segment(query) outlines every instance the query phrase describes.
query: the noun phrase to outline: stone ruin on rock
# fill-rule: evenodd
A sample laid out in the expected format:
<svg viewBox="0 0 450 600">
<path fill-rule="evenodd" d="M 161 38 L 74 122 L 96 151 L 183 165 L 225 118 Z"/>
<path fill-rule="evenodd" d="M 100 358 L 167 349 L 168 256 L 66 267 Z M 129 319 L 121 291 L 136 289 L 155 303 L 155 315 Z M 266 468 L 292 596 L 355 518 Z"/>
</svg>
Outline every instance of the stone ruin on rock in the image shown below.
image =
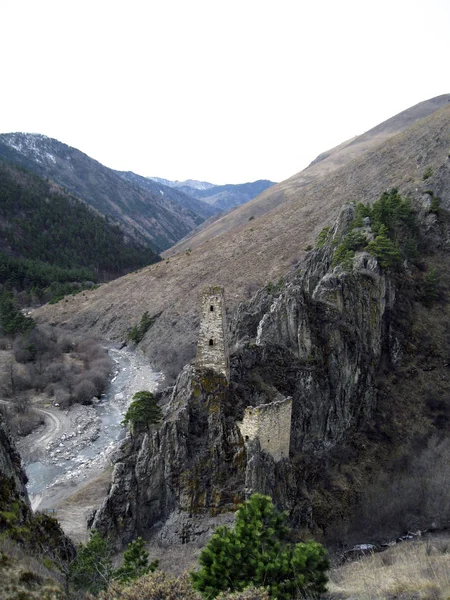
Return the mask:
<svg viewBox="0 0 450 600">
<path fill-rule="evenodd" d="M 229 354 L 226 333 L 226 315 L 223 286 L 211 286 L 204 289 L 202 294 L 201 313 L 200 331 L 195 366 L 197 370 L 211 370 L 224 376 L 228 382 L 230 377 Z"/>
<path fill-rule="evenodd" d="M 255 440 L 259 440 L 261 449 L 271 455 L 276 462 L 284 458 L 289 458 L 290 439 L 291 434 L 292 398 L 288 397 L 266 404 L 261 405 L 254 407 L 249 406 L 245 410 L 243 420 L 238 426 L 247 447 Z"/>
<path fill-rule="evenodd" d="M 226 333 L 226 312 L 224 298 L 224 289 L 220 286 L 211 286 L 204 289 L 202 295 L 200 331 L 195 366 L 197 371 L 210 370 L 224 376 L 229 383 L 230 378 L 229 355 Z M 280 396 L 276 401 L 258 406 L 246 408 L 242 423 L 237 424 L 247 447 L 255 440 L 259 440 L 261 450 L 271 455 L 276 462 L 289 456 L 291 431 L 292 399 Z"/>
</svg>

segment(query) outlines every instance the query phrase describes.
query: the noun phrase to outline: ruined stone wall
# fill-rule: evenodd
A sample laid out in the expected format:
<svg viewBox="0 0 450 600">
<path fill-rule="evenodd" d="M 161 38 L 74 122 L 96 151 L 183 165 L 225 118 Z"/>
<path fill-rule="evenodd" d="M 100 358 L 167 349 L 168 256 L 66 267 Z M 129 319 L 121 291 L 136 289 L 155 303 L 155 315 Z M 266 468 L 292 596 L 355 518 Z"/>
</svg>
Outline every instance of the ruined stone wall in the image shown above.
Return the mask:
<svg viewBox="0 0 450 600">
<path fill-rule="evenodd" d="M 252 441 L 256 439 L 259 440 L 261 449 L 268 453 L 277 461 L 289 457 L 290 438 L 291 430 L 292 400 L 293 399 L 289 398 L 255 407 L 247 407 L 244 413 L 243 422 L 238 424 L 241 434 L 246 442 Z"/>
<path fill-rule="evenodd" d="M 210 369 L 225 376 L 229 381 L 229 352 L 225 333 L 226 331 L 226 317 L 223 290 L 222 286 L 213 286 L 204 289 L 202 295 L 201 314 L 200 331 L 195 365 L 197 369 Z"/>
</svg>

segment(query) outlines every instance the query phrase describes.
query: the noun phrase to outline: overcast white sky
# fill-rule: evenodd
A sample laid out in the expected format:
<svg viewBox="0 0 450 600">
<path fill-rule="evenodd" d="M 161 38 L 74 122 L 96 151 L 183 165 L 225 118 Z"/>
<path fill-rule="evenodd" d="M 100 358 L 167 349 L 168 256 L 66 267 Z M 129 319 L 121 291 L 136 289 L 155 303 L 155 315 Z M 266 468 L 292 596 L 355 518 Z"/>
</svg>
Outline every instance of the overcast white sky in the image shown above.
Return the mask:
<svg viewBox="0 0 450 600">
<path fill-rule="evenodd" d="M 369 3 L 362 0 L 141 0 L 0 0 L 0 61 L 0 132 L 22 131 L 42 133 L 76 147 L 107 166 L 172 179 L 194 178 L 219 183 L 235 183 L 265 178 L 280 181 L 301 170 L 321 152 L 367 130 L 396 113 L 430 97 L 450 92 L 450 0 L 378 0 Z"/>
</svg>

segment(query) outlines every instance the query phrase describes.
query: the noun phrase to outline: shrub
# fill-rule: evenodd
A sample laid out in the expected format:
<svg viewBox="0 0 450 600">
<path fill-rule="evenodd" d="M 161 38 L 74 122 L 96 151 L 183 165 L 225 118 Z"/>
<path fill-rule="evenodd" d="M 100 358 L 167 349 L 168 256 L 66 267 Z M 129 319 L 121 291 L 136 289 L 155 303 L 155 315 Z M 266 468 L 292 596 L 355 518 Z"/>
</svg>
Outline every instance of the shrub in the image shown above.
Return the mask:
<svg viewBox="0 0 450 600">
<path fill-rule="evenodd" d="M 283 290 L 284 281 L 283 277 L 280 277 L 278 281 L 274 283 L 270 281 L 266 284 L 266 290 L 268 294 L 272 294 L 274 295 L 279 293 Z"/>
<path fill-rule="evenodd" d="M 320 249 L 324 246 L 327 240 L 330 229 L 330 227 L 326 225 L 321 231 L 318 236 L 316 240 L 316 248 Z"/>
<path fill-rule="evenodd" d="M 61 352 L 66 354 L 71 352 L 74 348 L 74 344 L 72 339 L 66 336 L 63 336 L 58 342 L 58 346 Z"/>
<path fill-rule="evenodd" d="M 150 316 L 147 310 L 142 316 L 139 325 L 136 325 L 131 328 L 128 334 L 128 339 L 133 342 L 137 344 L 142 340 L 145 334 L 153 323 L 155 318 Z"/>
<path fill-rule="evenodd" d="M 91 399 L 96 396 L 97 392 L 95 385 L 89 379 L 85 379 L 76 384 L 74 391 L 74 396 L 75 400 L 83 404 L 90 403 Z"/>
<path fill-rule="evenodd" d="M 68 390 L 63 387 L 56 388 L 54 393 L 55 403 L 59 405 L 61 409 L 68 409 L 71 405 L 71 396 Z"/>
<path fill-rule="evenodd" d="M 200 570 L 191 574 L 194 588 L 198 590 L 207 598 L 215 598 L 222 591 L 241 591 L 250 585 L 263 586 L 268 588 L 270 597 L 280 600 L 287 600 L 297 594 L 317 594 L 325 591 L 327 579 L 326 572 L 330 568 L 325 549 L 319 544 L 315 542 L 291 544 L 286 540 L 290 530 L 285 526 L 285 515 L 276 510 L 270 498 L 256 493 L 238 509 L 234 530 L 224 526 L 218 528 L 200 555 Z"/>
<path fill-rule="evenodd" d="M 201 600 L 200 595 L 192 589 L 188 577 L 184 575 L 180 577 L 170 577 L 161 571 L 157 571 L 142 577 L 126 587 L 113 583 L 109 586 L 108 590 L 100 593 L 97 600 Z"/>
<path fill-rule="evenodd" d="M 427 180 L 429 178 L 433 175 L 433 169 L 430 167 L 428 167 L 424 172 L 422 178 L 423 181 Z"/>
</svg>

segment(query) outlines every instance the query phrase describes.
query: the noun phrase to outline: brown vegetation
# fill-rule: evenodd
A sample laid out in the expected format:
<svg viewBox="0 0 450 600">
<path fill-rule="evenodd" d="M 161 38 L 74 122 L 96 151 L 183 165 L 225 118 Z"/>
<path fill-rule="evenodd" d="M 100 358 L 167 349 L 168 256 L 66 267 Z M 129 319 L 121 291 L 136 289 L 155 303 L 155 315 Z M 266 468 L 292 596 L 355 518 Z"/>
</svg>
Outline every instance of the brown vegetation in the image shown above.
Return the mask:
<svg viewBox="0 0 450 600">
<path fill-rule="evenodd" d="M 29 556 L 15 543 L 7 539 L 1 539 L 0 544 L 0 596 L 2 600 L 65 600 L 61 587 L 55 578 L 55 572 L 47 569 L 39 559 Z"/>
<path fill-rule="evenodd" d="M 189 578 L 187 574 L 175 577 L 166 576 L 161 570 L 144 576 L 128 586 L 123 587 L 115 583 L 111 584 L 108 590 L 102 593 L 98 596 L 98 600 L 121 600 L 125 598 L 129 600 L 202 600 L 202 596 L 197 592 L 192 589 Z M 232 593 L 223 593 L 218 596 L 216 600 L 269 600 L 269 594 L 264 590 L 252 587 L 242 592 Z M 91 595 L 88 600 L 94 600 Z"/>
<path fill-rule="evenodd" d="M 399 598 L 407 600 L 443 600 L 450 597 L 450 540 L 447 535 L 421 541 L 409 542 L 396 546 L 384 552 L 346 564 L 331 571 L 329 587 L 329 597 L 335 599 L 381 600 Z"/>
<path fill-rule="evenodd" d="M 112 363 L 105 348 L 95 339 L 69 335 L 65 332 L 51 326 L 37 326 L 28 334 L 19 335 L 12 341 L 2 337 L 2 347 L 7 349 L 1 351 L 0 364 L 0 384 L 3 396 L 9 400 L 2 407 L 13 435 L 27 435 L 42 421 L 42 417 L 34 410 L 33 405 L 36 400 L 51 401 L 62 408 L 67 408 L 75 402 L 90 403 L 93 397 L 99 397 L 106 389 L 112 367 Z"/>
<path fill-rule="evenodd" d="M 450 106 L 446 105 L 426 118 L 387 139 L 374 136 L 375 144 L 369 148 L 363 144 L 356 154 L 350 153 L 341 162 L 337 161 L 335 170 L 307 182 L 291 181 L 290 191 L 282 194 L 282 203 L 277 206 L 272 196 L 264 214 L 256 214 L 253 220 L 234 224 L 232 229 L 220 235 L 205 228 L 195 245 L 190 241 L 192 252 L 179 251 L 170 260 L 149 267 L 109 283 L 82 296 L 70 297 L 67 302 L 40 308 L 33 315 L 36 319 L 60 324 L 67 328 L 89 331 L 114 339 L 125 339 L 129 328 L 137 323 L 146 310 L 151 317 L 160 314 L 139 345 L 159 367 L 177 370 L 184 361 L 194 356 L 201 290 L 205 285 L 220 283 L 225 287 L 227 305 L 231 311 L 248 293 L 249 281 L 253 288 L 278 279 L 305 254 L 304 248 L 313 245 L 320 230 L 334 220 L 342 204 L 351 200 L 372 202 L 387 188 L 398 187 L 401 193 L 415 194 L 425 167 L 429 165 L 435 169 L 446 160 L 450 143 Z M 246 210 L 253 212 L 263 196 L 232 212 L 237 215 Z M 219 227 L 221 219 L 210 227 Z"/>
</svg>

